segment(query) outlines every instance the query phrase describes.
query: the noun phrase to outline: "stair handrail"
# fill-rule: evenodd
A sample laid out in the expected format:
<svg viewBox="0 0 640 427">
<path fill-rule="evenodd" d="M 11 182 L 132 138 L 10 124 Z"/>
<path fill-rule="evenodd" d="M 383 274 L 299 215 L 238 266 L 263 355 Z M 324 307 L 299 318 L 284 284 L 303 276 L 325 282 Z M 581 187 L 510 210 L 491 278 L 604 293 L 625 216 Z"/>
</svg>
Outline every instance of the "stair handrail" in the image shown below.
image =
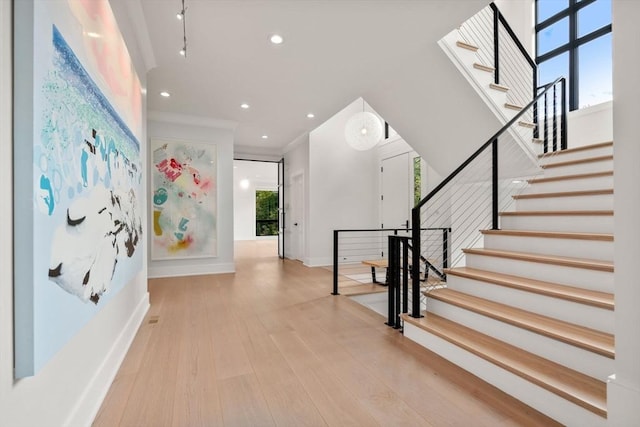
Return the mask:
<svg viewBox="0 0 640 427">
<path fill-rule="evenodd" d="M 529 53 L 518 38 L 510 25 L 495 3 L 493 2 L 489 4 L 494 14 L 494 64 L 495 72 L 494 77 L 496 85 L 500 83 L 499 78 L 499 23 L 501 23 L 520 52 L 527 62 L 531 65 L 533 72 L 533 94 L 535 94 L 537 87 L 537 65 Z"/>
<path fill-rule="evenodd" d="M 494 134 L 460 165 L 412 208 L 412 229 L 411 244 L 413 253 L 421 253 L 421 237 L 420 232 L 421 226 L 420 209 L 458 175 L 475 159 L 490 146 L 492 146 L 492 161 L 493 165 L 492 172 L 492 229 L 498 229 L 498 146 L 498 138 L 502 135 L 522 117 L 529 108 L 535 107 L 540 100 L 553 88 L 560 82 L 563 89 L 562 94 L 561 118 L 562 123 L 566 123 L 567 111 L 566 99 L 564 95 L 564 89 L 566 82 L 563 76 L 545 86 L 544 90 L 537 94 L 529 104 L 520 111 L 499 130 Z M 421 317 L 420 310 L 420 297 L 419 256 L 413 256 L 411 272 L 412 288 L 412 305 L 411 316 L 417 318 Z M 560 150 L 567 149 L 567 141 L 566 126 L 562 126 L 566 132 L 562 132 Z"/>
</svg>

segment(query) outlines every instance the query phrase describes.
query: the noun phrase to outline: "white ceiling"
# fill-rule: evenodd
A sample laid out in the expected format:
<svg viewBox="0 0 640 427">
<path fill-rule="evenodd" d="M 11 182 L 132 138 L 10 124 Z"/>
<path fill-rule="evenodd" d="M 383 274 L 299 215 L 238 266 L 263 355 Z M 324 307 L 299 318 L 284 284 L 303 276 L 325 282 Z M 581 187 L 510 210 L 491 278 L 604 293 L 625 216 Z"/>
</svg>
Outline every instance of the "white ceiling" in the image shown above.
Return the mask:
<svg viewBox="0 0 640 427">
<path fill-rule="evenodd" d="M 236 121 L 235 146 L 281 153 L 286 145 L 313 129 L 360 96 L 396 104 L 383 107 L 372 103 L 372 107 L 383 114 L 391 109 L 415 109 L 421 100 L 413 100 L 410 88 L 398 92 L 405 98 L 393 98 L 389 82 L 428 74 L 429 61 L 425 54 L 439 38 L 488 2 L 478 0 L 186 0 L 188 52 L 186 59 L 177 54 L 182 45 L 182 26 L 175 16 L 181 8 L 181 0 L 140 0 L 156 65 L 147 75 L 149 110 Z M 268 37 L 276 32 L 285 38 L 283 45 L 271 45 Z M 162 98 L 158 93 L 163 90 L 171 92 L 171 98 Z M 244 101 L 252 107 L 246 111 L 239 107 Z M 312 111 L 316 117 L 310 120 L 305 116 Z M 390 122 L 402 136 L 402 129 Z M 420 82 L 407 81 L 406 85 L 416 85 Z M 260 138 L 264 134 L 269 135 L 267 141 Z"/>
</svg>

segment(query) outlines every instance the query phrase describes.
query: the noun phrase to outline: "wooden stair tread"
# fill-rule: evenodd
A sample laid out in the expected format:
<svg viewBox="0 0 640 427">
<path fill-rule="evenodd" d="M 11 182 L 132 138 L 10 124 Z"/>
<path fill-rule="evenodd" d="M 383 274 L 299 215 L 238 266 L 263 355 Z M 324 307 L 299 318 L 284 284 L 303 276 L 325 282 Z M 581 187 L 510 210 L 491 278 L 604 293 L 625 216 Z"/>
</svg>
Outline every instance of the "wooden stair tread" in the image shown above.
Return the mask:
<svg viewBox="0 0 640 427">
<path fill-rule="evenodd" d="M 613 176 L 613 171 L 601 171 L 603 172 L 598 172 L 579 174 L 566 175 L 553 177 L 546 177 L 534 178 L 526 181 L 530 184 L 543 183 L 559 181 L 568 180 L 572 180 L 592 178 L 599 177 L 609 176 Z"/>
<path fill-rule="evenodd" d="M 542 144 L 544 143 L 544 139 L 536 138 L 532 138 L 532 142 L 538 144 Z"/>
<path fill-rule="evenodd" d="M 568 161 L 550 163 L 541 165 L 542 169 L 547 169 L 566 166 L 576 165 L 581 164 L 598 162 L 600 161 L 613 160 L 613 155 L 605 155 L 603 156 L 599 156 L 588 158 L 583 159 L 579 159 Z"/>
<path fill-rule="evenodd" d="M 456 44 L 458 47 L 473 51 L 474 52 L 475 52 L 479 49 L 478 47 L 465 42 L 459 41 L 457 41 Z"/>
<path fill-rule="evenodd" d="M 536 126 L 535 123 L 524 121 L 518 121 L 518 125 L 529 128 L 534 128 Z"/>
<path fill-rule="evenodd" d="M 543 193 L 525 194 L 513 195 L 512 198 L 516 200 L 532 199 L 545 198 L 572 197 L 585 196 L 602 195 L 606 195 L 613 194 L 614 190 L 612 189 L 601 189 L 597 190 L 585 190 L 575 191 L 557 192 Z"/>
<path fill-rule="evenodd" d="M 613 359 L 615 355 L 613 335 L 578 325 L 562 321 L 506 305 L 487 300 L 450 289 L 446 288 L 434 290 L 425 294 L 429 298 L 435 299 L 512 325 L 595 353 Z"/>
<path fill-rule="evenodd" d="M 501 216 L 613 216 L 613 210 L 581 210 L 579 211 L 525 211 L 503 212 L 498 213 Z"/>
<path fill-rule="evenodd" d="M 522 106 L 510 103 L 505 103 L 504 106 L 505 108 L 518 111 L 520 111 L 524 108 Z"/>
<path fill-rule="evenodd" d="M 508 87 L 498 84 L 494 83 L 490 83 L 490 88 L 493 89 L 504 92 L 506 92 L 510 89 Z"/>
<path fill-rule="evenodd" d="M 495 68 L 493 67 L 478 63 L 474 63 L 473 66 L 476 69 L 483 71 L 490 72 L 494 72 L 495 70 Z"/>
<path fill-rule="evenodd" d="M 511 259 L 532 262 L 569 267 L 586 269 L 607 272 L 614 272 L 614 267 L 612 262 L 597 260 L 547 255 L 536 254 L 521 252 L 486 249 L 472 248 L 463 249 L 464 254 L 471 254 Z"/>
<path fill-rule="evenodd" d="M 595 379 L 488 336 L 431 313 L 427 313 L 423 318 L 414 318 L 407 315 L 402 315 L 403 320 L 416 326 L 468 351 L 477 356 L 566 399 L 602 417 L 606 417 L 607 413 L 606 404 L 606 383 Z"/>
<path fill-rule="evenodd" d="M 594 144 L 571 148 L 563 150 L 557 152 L 540 154 L 538 157 L 541 158 L 558 155 L 564 154 L 568 154 L 592 149 L 601 148 L 613 145 L 613 141 L 609 141 L 605 142 L 599 143 Z"/>
<path fill-rule="evenodd" d="M 613 294 L 553 283 L 483 270 L 467 267 L 460 267 L 451 269 L 445 269 L 446 274 L 485 282 L 538 294 L 610 310 L 614 310 L 614 299 Z"/>
<path fill-rule="evenodd" d="M 550 238 L 569 239 L 583 240 L 602 241 L 614 241 L 613 234 L 601 233 L 566 232 L 533 231 L 527 230 L 493 230 L 490 229 L 486 230 L 481 230 L 481 233 L 487 235 L 504 235 L 511 236 L 534 237 Z"/>
</svg>

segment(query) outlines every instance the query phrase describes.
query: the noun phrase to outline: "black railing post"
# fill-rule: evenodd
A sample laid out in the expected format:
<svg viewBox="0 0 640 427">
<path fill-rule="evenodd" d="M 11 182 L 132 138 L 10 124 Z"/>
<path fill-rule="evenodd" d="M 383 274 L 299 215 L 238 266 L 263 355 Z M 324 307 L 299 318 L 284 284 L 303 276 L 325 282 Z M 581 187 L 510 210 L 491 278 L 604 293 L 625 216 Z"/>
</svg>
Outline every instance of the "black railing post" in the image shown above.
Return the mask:
<svg viewBox="0 0 640 427">
<path fill-rule="evenodd" d="M 548 153 L 548 140 L 549 142 L 548 133 L 548 92 L 545 91 L 544 96 L 544 140 L 543 149 L 544 153 Z"/>
<path fill-rule="evenodd" d="M 416 207 L 412 209 L 412 245 L 413 251 L 411 275 L 412 273 L 412 305 L 411 316 L 415 318 L 422 317 L 420 303 L 420 266 L 421 244 L 421 229 L 420 207 Z"/>
<path fill-rule="evenodd" d="M 396 330 L 400 328 L 400 322 L 401 300 L 401 281 L 400 272 L 401 268 L 400 259 L 400 247 L 401 239 L 395 236 L 394 241 L 394 287 L 395 293 L 394 300 L 395 304 L 394 311 L 394 321 L 393 326 Z M 405 269 L 408 267 L 404 265 Z"/>
<path fill-rule="evenodd" d="M 393 236 L 389 235 L 388 238 L 388 284 L 387 282 L 388 290 L 388 319 L 386 323 L 389 326 L 393 327 L 395 323 L 395 287 L 397 286 L 395 270 L 396 266 L 396 250 L 395 243 Z"/>
<path fill-rule="evenodd" d="M 446 273 L 444 270 L 448 268 L 448 234 L 450 230 L 451 229 L 445 228 L 443 228 L 443 254 L 442 252 L 443 260 L 443 280 L 446 281 Z"/>
<path fill-rule="evenodd" d="M 498 138 L 495 138 L 492 144 L 492 229 L 495 230 L 499 229 L 498 224 L 498 199 L 499 201 L 498 194 Z"/>
<path fill-rule="evenodd" d="M 499 46 L 499 22 L 500 14 L 499 10 L 496 8 L 492 10 L 494 11 L 493 18 L 494 42 L 494 83 L 499 84 L 500 80 L 499 73 L 500 75 Z"/>
<path fill-rule="evenodd" d="M 333 290 L 332 295 L 339 295 L 338 288 L 338 235 L 339 231 L 334 229 L 333 244 Z"/>
<path fill-rule="evenodd" d="M 539 136 L 539 132 L 538 113 L 538 104 L 537 102 L 533 104 L 533 121 L 536 126 L 535 127 L 533 133 L 533 137 L 538 140 Z M 537 67 L 533 67 L 533 99 L 538 95 L 537 78 Z"/>
<path fill-rule="evenodd" d="M 564 78 L 560 81 L 561 85 L 561 105 L 562 111 L 561 122 L 562 120 L 561 127 L 561 150 L 567 149 L 567 114 L 566 91 L 566 81 Z"/>
<path fill-rule="evenodd" d="M 403 269 L 403 274 L 402 305 L 402 313 L 408 313 L 408 299 L 409 277 L 409 271 L 408 252 L 409 248 L 408 241 L 408 237 L 403 237 L 402 241 L 403 243 L 403 259 L 402 263 Z"/>
<path fill-rule="evenodd" d="M 557 95 L 556 91 L 557 85 L 554 85 L 553 88 L 553 146 L 553 152 L 556 152 L 558 150 L 557 137 L 557 130 L 558 132 L 557 125 Z"/>
</svg>

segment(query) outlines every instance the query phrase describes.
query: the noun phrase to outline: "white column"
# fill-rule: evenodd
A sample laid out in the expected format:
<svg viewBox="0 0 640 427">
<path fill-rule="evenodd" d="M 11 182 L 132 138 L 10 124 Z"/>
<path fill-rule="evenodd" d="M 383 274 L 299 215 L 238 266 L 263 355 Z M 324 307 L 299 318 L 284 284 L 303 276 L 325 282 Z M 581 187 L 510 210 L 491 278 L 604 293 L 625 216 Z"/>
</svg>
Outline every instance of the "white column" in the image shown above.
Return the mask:
<svg viewBox="0 0 640 427">
<path fill-rule="evenodd" d="M 640 63 L 640 50 L 637 45 L 640 38 L 640 2 L 633 0 L 613 0 L 613 93 L 614 157 L 615 227 L 615 309 L 616 371 L 608 385 L 609 426 L 623 426 L 640 425 L 640 212 L 640 81 L 638 70 Z"/>
</svg>

